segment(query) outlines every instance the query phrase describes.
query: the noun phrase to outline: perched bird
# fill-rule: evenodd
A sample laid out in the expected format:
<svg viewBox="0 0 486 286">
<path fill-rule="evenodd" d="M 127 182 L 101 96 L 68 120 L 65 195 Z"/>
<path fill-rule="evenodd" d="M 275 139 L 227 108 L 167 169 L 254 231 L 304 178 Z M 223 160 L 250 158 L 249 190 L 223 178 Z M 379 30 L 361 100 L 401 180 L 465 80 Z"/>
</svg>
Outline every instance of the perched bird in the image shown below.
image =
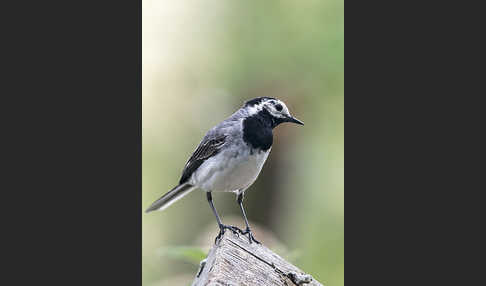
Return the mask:
<svg viewBox="0 0 486 286">
<path fill-rule="evenodd" d="M 273 128 L 284 122 L 290 122 L 303 125 L 305 124 L 292 116 L 284 102 L 272 97 L 260 97 L 248 101 L 238 110 L 228 118 L 209 130 L 185 165 L 178 185 L 154 202 L 146 211 L 164 210 L 173 203 L 197 188 L 204 190 L 211 208 L 216 218 L 220 231 L 216 240 L 224 234 L 226 228 L 235 233 L 248 234 L 249 241 L 259 243 L 253 236 L 242 204 L 245 191 L 252 185 L 258 176 L 271 150 L 273 139 Z M 246 228 L 244 232 L 236 227 L 223 224 L 214 206 L 211 191 L 220 192 L 234 192 L 237 196 L 237 200 L 246 224 Z"/>
</svg>

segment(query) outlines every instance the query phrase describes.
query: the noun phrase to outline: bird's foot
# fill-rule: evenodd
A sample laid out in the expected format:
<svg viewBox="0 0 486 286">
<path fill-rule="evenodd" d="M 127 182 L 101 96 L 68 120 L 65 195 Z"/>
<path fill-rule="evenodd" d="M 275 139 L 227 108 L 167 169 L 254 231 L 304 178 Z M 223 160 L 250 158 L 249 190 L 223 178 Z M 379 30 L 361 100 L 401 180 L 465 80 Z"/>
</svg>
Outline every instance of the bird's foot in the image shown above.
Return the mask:
<svg viewBox="0 0 486 286">
<path fill-rule="evenodd" d="M 242 232 L 242 230 L 235 226 L 229 225 L 222 225 L 223 229 L 228 229 L 234 234 L 238 236 L 240 235 L 238 234 Z"/>
<path fill-rule="evenodd" d="M 250 229 L 251 228 L 246 228 L 246 230 L 245 231 L 241 231 L 241 234 L 245 235 L 248 234 L 248 236 L 250 244 L 253 242 L 258 243 L 256 244 L 261 244 L 260 242 L 255 239 Z"/>
<path fill-rule="evenodd" d="M 227 225 L 223 225 L 223 224 L 219 226 L 220 230 L 219 234 L 218 235 L 215 240 L 215 242 L 221 238 L 224 234 L 226 229 L 228 229 L 234 234 L 238 236 L 239 236 L 240 233 L 243 233 L 243 231 L 237 227 L 235 226 Z"/>
</svg>

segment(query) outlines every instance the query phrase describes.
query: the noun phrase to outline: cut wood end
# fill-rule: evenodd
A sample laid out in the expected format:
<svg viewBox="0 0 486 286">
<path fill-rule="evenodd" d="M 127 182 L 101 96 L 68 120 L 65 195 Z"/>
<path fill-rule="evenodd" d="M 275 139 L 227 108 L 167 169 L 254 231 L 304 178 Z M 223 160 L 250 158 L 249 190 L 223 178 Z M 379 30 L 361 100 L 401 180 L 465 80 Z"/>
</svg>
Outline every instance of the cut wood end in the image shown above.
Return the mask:
<svg viewBox="0 0 486 286">
<path fill-rule="evenodd" d="M 211 248 L 206 259 L 202 262 L 194 280 L 192 286 L 221 285 L 260 285 L 264 286 L 275 285 L 285 285 L 289 286 L 298 285 L 308 285 L 310 286 L 319 285 L 323 286 L 311 276 L 285 260 L 264 246 L 254 243 L 250 244 L 247 236 L 241 235 L 238 236 L 228 231 L 227 231 L 219 241 Z"/>
</svg>

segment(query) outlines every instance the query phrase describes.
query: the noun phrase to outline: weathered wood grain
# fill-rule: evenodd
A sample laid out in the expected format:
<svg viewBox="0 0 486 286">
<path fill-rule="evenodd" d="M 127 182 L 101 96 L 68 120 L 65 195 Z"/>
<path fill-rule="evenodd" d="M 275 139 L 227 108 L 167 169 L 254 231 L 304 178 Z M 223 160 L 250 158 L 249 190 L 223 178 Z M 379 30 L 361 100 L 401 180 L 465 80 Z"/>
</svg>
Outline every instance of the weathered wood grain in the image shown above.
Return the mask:
<svg viewBox="0 0 486 286">
<path fill-rule="evenodd" d="M 223 237 L 216 243 L 210 251 L 206 259 L 202 262 L 192 286 L 205 286 L 209 285 L 214 286 L 218 285 L 225 286 L 255 285 L 268 286 L 272 285 L 277 286 L 285 285 L 289 286 L 298 285 L 306 285 L 313 286 L 322 284 L 312 278 L 312 276 L 305 273 L 276 254 L 264 246 L 254 243 L 250 244 L 246 236 L 240 235 L 239 237 L 229 231 L 227 231 Z"/>
</svg>

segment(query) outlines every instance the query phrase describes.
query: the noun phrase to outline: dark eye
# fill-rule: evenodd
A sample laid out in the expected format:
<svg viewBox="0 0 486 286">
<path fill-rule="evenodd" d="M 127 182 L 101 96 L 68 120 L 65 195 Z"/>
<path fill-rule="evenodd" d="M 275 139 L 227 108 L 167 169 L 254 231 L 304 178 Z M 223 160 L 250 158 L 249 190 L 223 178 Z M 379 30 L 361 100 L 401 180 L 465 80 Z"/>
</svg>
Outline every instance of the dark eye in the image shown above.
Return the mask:
<svg viewBox="0 0 486 286">
<path fill-rule="evenodd" d="M 276 104 L 278 105 L 275 105 L 276 110 L 280 112 L 280 110 L 281 112 L 283 108 L 281 104 Z"/>
</svg>

